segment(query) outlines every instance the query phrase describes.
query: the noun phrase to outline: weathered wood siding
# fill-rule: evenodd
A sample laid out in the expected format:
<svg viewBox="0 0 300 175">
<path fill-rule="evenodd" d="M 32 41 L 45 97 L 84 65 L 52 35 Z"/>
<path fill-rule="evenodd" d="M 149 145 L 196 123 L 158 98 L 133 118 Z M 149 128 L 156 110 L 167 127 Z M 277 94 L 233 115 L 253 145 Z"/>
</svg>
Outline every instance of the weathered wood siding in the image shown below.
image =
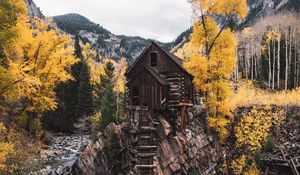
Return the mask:
<svg viewBox="0 0 300 175">
<path fill-rule="evenodd" d="M 130 106 L 142 106 L 147 107 L 150 109 L 164 109 L 164 105 L 161 104 L 161 103 L 167 95 L 167 88 L 166 86 L 162 86 L 149 72 L 145 70 L 143 70 L 130 82 L 128 86 L 129 88 L 130 97 L 132 97 L 134 93 L 133 91 L 135 86 L 138 87 L 139 95 L 139 103 L 138 105 L 134 104 L 133 99 L 134 98 L 130 98 Z"/>
<path fill-rule="evenodd" d="M 151 44 L 147 50 L 139 57 L 137 62 L 131 68 L 126 75 L 128 82 L 127 86 L 129 90 L 128 99 L 130 106 L 147 106 L 152 109 L 163 109 L 166 107 L 164 103 L 162 106 L 161 102 L 166 98 L 168 103 L 174 105 L 181 103 L 193 103 L 194 98 L 193 87 L 193 77 L 184 70 L 181 65 L 178 64 L 171 55 L 168 54 L 158 46 L 155 44 Z M 164 86 L 154 77 L 148 71 L 144 70 L 146 67 L 155 71 L 158 76 L 168 80 L 173 78 L 169 75 L 177 75 L 179 76 L 174 78 L 180 78 L 180 90 L 176 91 L 176 84 L 174 87 L 174 83 L 178 83 L 179 81 L 171 82 L 173 88 L 169 86 Z M 132 100 L 133 89 L 135 86 L 139 87 L 139 96 L 140 101 L 138 105 L 133 103 Z M 153 52 L 157 53 L 157 66 L 151 68 L 151 53 L 155 53 Z"/>
<path fill-rule="evenodd" d="M 181 70 L 177 64 L 172 61 L 166 53 L 156 46 L 155 45 L 151 45 L 150 47 L 143 56 L 136 64 L 131 71 L 128 76 L 129 77 L 135 76 L 143 67 L 143 66 L 150 67 L 151 67 L 151 58 L 150 53 L 153 52 L 157 52 L 158 54 L 158 58 L 157 60 L 158 66 L 153 68 L 159 73 L 174 72 L 181 72 Z"/>
</svg>

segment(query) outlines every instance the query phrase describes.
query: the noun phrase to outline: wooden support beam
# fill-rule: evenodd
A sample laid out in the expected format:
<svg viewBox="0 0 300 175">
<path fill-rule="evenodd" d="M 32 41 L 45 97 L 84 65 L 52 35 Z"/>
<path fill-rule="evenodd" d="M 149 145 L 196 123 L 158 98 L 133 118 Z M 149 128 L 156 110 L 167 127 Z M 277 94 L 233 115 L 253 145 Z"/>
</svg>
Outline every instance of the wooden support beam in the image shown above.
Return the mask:
<svg viewBox="0 0 300 175">
<path fill-rule="evenodd" d="M 191 103 L 187 103 L 181 102 L 180 101 L 179 106 L 183 106 L 192 107 L 194 105 Z"/>
<path fill-rule="evenodd" d="M 184 131 L 186 129 L 187 123 L 187 110 L 186 106 L 183 106 L 182 110 L 181 108 L 181 123 L 182 121 L 181 127 L 183 128 L 180 128 Z"/>
<path fill-rule="evenodd" d="M 150 149 L 157 149 L 157 146 L 155 145 L 148 145 L 150 146 L 147 145 L 145 146 L 137 146 L 137 149 L 141 150 Z"/>
<path fill-rule="evenodd" d="M 152 157 L 156 155 L 156 153 L 139 153 L 138 152 L 137 157 Z"/>
<path fill-rule="evenodd" d="M 157 166 L 155 165 L 136 165 L 136 168 L 155 168 Z"/>
<path fill-rule="evenodd" d="M 295 175 L 300 175 L 298 169 L 297 171 L 297 167 L 296 167 L 294 162 L 292 158 L 290 157 L 291 166 L 293 171 Z"/>
</svg>

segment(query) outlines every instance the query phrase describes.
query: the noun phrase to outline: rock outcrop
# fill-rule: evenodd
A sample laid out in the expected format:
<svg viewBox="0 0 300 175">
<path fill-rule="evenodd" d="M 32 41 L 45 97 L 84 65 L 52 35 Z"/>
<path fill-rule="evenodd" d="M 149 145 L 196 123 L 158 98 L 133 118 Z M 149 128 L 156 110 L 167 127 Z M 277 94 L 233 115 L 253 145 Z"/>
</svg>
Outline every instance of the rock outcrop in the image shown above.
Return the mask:
<svg viewBox="0 0 300 175">
<path fill-rule="evenodd" d="M 42 19 L 46 18 L 45 17 L 42 13 L 40 9 L 41 8 L 38 8 L 34 2 L 32 1 L 34 0 L 27 0 L 25 1 L 28 9 L 28 14 L 31 20 L 32 19 L 37 18 Z"/>
<path fill-rule="evenodd" d="M 96 175 L 103 174 L 107 175 L 111 175 L 113 174 L 111 165 L 110 165 L 106 154 L 105 153 L 104 149 L 105 145 L 105 141 L 104 137 L 101 136 L 95 143 L 87 145 L 86 147 L 73 166 L 70 174 L 75 175 L 83 175 L 81 174 Z"/>
<path fill-rule="evenodd" d="M 105 147 L 111 143 L 108 143 L 107 138 L 111 133 L 117 136 L 118 137 L 123 137 L 122 132 L 122 125 L 116 125 L 112 123 L 111 124 L 107 126 L 105 130 L 104 135 L 98 137 L 97 141 L 93 143 L 89 144 L 88 144 L 79 157 L 72 167 L 72 171 L 66 174 L 73 175 L 80 175 L 84 174 L 91 175 L 111 175 L 115 174 L 115 171 L 112 163 L 110 160 L 106 150 Z M 118 144 L 122 145 L 122 142 Z M 121 155 L 121 151 L 120 149 L 120 153 Z"/>
<path fill-rule="evenodd" d="M 198 113 L 199 115 L 199 107 L 191 113 L 189 113 L 190 119 L 188 128 L 184 131 L 177 131 L 175 136 L 169 133 L 164 137 L 160 139 L 158 149 L 157 158 L 158 156 L 157 167 L 157 174 L 160 175 L 188 174 L 216 174 L 215 169 L 217 158 L 217 151 L 214 146 L 213 140 L 213 136 L 208 134 L 205 130 L 205 126 L 203 122 L 199 117 L 201 116 L 194 117 L 193 113 Z M 165 120 L 160 119 L 161 125 L 168 131 L 168 125 Z"/>
<path fill-rule="evenodd" d="M 214 145 L 214 137 L 206 132 L 204 121 L 202 121 L 200 116 L 196 116 L 193 114 L 201 114 L 201 110 L 199 107 L 195 107 L 192 111 L 189 112 L 190 119 L 188 128 L 182 132 L 179 128 L 176 128 L 176 135 L 171 125 L 164 116 L 159 116 L 158 119 L 159 122 L 157 138 L 157 151 L 154 163 L 155 167 L 155 174 L 159 175 L 163 175 L 206 174 L 216 174 L 215 168 L 217 159 L 217 151 Z M 96 142 L 87 146 L 73 166 L 70 174 L 74 175 L 78 175 L 83 173 L 91 175 L 102 174 L 108 175 L 113 174 L 112 166 L 105 151 L 105 146 L 107 141 L 105 138 L 109 131 L 112 131 L 122 140 L 120 154 L 123 154 L 123 158 L 130 154 L 129 151 L 130 136 L 121 131 L 128 129 L 128 125 L 117 125 L 111 124 L 105 129 L 104 136 L 100 136 Z M 123 160 L 122 170 L 118 174 L 135 174 L 134 171 L 128 162 Z"/>
</svg>

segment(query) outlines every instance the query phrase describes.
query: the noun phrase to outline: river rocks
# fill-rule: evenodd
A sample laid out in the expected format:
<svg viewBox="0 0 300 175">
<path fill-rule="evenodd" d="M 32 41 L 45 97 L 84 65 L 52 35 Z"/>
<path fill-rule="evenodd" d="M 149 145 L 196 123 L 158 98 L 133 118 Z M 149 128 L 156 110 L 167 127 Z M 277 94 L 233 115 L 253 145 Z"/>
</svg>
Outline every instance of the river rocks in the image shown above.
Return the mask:
<svg viewBox="0 0 300 175">
<path fill-rule="evenodd" d="M 43 169 L 38 172 L 32 174 L 40 174 L 45 175 L 52 174 L 56 175 L 57 174 L 63 174 L 63 172 L 67 171 L 68 168 L 72 166 L 75 161 L 84 147 L 86 145 L 90 142 L 89 137 L 88 135 L 82 135 L 76 134 L 78 135 L 53 135 L 49 145 L 45 149 L 41 150 L 41 158 L 45 165 Z"/>
</svg>

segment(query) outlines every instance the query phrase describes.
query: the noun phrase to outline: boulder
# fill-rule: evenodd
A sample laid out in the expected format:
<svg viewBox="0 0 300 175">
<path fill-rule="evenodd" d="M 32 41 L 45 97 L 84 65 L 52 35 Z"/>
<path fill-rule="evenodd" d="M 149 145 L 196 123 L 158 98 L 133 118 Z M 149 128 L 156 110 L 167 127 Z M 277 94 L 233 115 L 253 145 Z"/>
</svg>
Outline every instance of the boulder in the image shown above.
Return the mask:
<svg viewBox="0 0 300 175">
<path fill-rule="evenodd" d="M 96 175 L 103 174 L 108 175 L 112 175 L 113 171 L 111 165 L 108 160 L 107 156 L 104 151 L 105 141 L 104 137 L 100 137 L 95 143 L 87 145 L 86 147 L 74 164 L 70 173 L 70 175 L 83 175 L 81 174 Z"/>
<path fill-rule="evenodd" d="M 193 116 L 196 117 L 197 117 L 201 116 L 202 110 L 203 112 L 203 107 L 200 105 L 194 105 L 192 109 Z"/>
</svg>

